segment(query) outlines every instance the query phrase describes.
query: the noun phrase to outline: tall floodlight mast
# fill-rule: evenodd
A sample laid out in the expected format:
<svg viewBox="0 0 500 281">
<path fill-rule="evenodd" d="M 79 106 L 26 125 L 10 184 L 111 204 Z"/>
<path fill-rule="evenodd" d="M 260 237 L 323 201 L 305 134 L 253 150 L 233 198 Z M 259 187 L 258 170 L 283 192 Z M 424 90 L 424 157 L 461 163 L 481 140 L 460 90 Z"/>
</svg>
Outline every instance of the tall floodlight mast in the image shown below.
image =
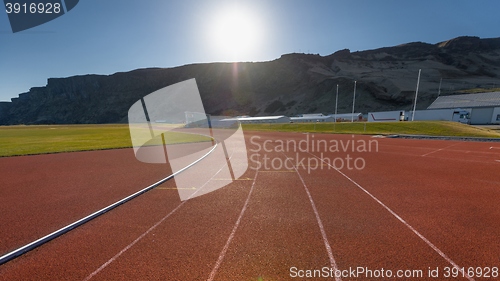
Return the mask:
<svg viewBox="0 0 500 281">
<path fill-rule="evenodd" d="M 414 121 L 416 107 L 418 94 L 420 78 L 421 73 L 421 69 L 419 69 L 419 71 L 417 83 L 415 98 L 414 104 L 412 117 L 412 121 Z"/>
<path fill-rule="evenodd" d="M 337 83 L 336 92 L 336 96 L 335 111 L 335 122 L 337 122 L 337 114 L 338 102 L 339 86 Z"/>
<path fill-rule="evenodd" d="M 442 79 L 441 77 L 438 91 L 438 96 L 439 98 L 441 91 Z"/>
<path fill-rule="evenodd" d="M 354 86 L 353 101 L 353 106 L 352 111 L 351 122 L 355 121 L 354 120 L 354 115 L 355 103 L 356 91 L 356 87 L 357 81 L 355 81 Z"/>
</svg>

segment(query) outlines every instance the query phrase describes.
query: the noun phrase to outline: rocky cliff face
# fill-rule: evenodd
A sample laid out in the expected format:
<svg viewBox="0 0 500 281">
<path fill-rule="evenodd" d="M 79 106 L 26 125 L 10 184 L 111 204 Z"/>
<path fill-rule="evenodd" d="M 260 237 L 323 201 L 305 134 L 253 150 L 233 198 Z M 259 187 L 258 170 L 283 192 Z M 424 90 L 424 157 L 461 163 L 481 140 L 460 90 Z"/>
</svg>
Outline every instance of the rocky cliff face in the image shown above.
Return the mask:
<svg viewBox="0 0 500 281">
<path fill-rule="evenodd" d="M 126 122 L 129 107 L 140 98 L 160 88 L 192 78 L 196 78 L 206 112 L 216 115 L 293 115 L 303 113 L 333 113 L 335 105 L 336 84 L 340 85 L 338 113 L 351 112 L 354 81 L 357 81 L 356 113 L 377 110 L 410 109 L 416 86 L 418 70 L 422 69 L 419 93 L 418 108 L 425 108 L 437 97 L 439 85 L 442 78 L 441 93 L 450 93 L 462 89 L 500 85 L 500 38 L 482 39 L 475 37 L 461 37 L 436 44 L 412 43 L 373 50 L 352 53 L 348 50 L 342 50 L 328 56 L 301 54 L 287 54 L 274 61 L 254 63 L 217 63 L 188 65 L 174 68 L 160 68 L 142 69 L 110 75 L 89 75 L 48 79 L 47 86 L 34 88 L 8 103 L 0 103 L 0 124 L 54 124 L 105 123 Z"/>
</svg>

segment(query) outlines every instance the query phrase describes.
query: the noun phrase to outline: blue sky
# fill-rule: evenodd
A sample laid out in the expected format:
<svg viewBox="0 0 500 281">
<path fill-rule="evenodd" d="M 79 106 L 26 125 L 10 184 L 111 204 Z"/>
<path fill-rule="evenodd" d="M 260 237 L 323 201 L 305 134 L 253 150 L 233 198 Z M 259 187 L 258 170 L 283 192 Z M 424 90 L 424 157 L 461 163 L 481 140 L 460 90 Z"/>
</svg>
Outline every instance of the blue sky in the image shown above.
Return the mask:
<svg viewBox="0 0 500 281">
<path fill-rule="evenodd" d="M 500 37 L 500 1 L 494 0 L 469 1 L 457 0 L 421 0 L 417 1 L 383 0 L 258 0 L 241 1 L 229 0 L 82 0 L 75 8 L 65 15 L 43 25 L 18 33 L 12 34 L 6 12 L 0 10 L 0 101 L 7 101 L 32 87 L 45 86 L 48 78 L 88 74 L 108 74 L 148 67 L 173 67 L 187 64 L 228 61 L 266 61 L 278 58 L 283 54 L 297 52 L 327 55 L 346 47 L 352 51 L 365 50 L 417 41 L 434 43 L 465 35 L 485 38 Z M 233 53 L 235 40 L 243 40 L 240 34 L 230 29 L 237 24 L 231 24 L 230 13 L 235 13 L 251 25 L 244 33 L 249 41 L 244 44 L 245 52 Z M 221 39 L 217 35 L 219 23 L 227 34 Z"/>
</svg>

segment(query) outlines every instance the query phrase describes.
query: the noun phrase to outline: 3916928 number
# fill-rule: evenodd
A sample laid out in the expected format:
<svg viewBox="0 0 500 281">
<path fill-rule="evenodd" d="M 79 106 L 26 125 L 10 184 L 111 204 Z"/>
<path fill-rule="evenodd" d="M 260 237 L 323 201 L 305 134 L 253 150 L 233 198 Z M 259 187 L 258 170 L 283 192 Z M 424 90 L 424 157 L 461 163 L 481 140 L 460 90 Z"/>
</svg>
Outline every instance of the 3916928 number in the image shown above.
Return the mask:
<svg viewBox="0 0 500 281">
<path fill-rule="evenodd" d="M 499 277 L 499 267 L 467 267 L 463 268 L 451 267 L 444 267 L 444 277 L 448 278 L 450 277 L 454 278 L 459 277 L 484 278 L 495 278 L 495 279 Z"/>
<path fill-rule="evenodd" d="M 50 14 L 54 13 L 57 14 L 62 12 L 61 5 L 60 3 L 29 3 L 31 4 L 25 3 L 5 3 L 7 14 L 13 13 L 17 14 L 21 13 L 28 14 L 43 14 L 41 13 Z"/>
</svg>

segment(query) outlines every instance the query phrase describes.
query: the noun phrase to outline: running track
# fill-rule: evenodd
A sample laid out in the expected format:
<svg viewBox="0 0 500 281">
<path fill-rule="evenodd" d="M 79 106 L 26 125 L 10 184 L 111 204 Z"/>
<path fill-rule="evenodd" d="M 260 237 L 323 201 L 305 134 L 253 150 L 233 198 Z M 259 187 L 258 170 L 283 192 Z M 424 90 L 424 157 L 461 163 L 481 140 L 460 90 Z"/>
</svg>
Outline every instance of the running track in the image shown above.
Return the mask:
<svg viewBox="0 0 500 281">
<path fill-rule="evenodd" d="M 268 139 L 266 156 L 285 167 L 249 169 L 243 177 L 219 190 L 184 202 L 180 202 L 173 180 L 24 255 L 0 266 L 0 280 L 324 280 L 324 278 L 291 278 L 291 267 L 307 270 L 328 267 L 343 270 L 360 267 L 372 270 L 422 270 L 423 276 L 412 280 L 496 280 L 500 278 L 444 278 L 445 267 L 500 267 L 500 209 L 497 202 L 500 197 L 500 145 L 493 143 L 375 138 L 367 136 L 333 135 L 315 135 L 315 140 L 378 141 L 378 151 L 344 153 L 313 150 L 310 145 L 305 152 L 276 151 L 277 140 L 305 140 L 305 134 L 246 132 L 247 149 L 255 149 Z M 7 158 L 0 159 L 2 175 L 0 193 L 2 218 L 0 250 L 1 254 L 50 232 L 158 180 L 169 171 L 167 166 L 135 163 L 132 150 L 121 150 Z M 333 159 L 347 155 L 353 158 L 363 158 L 366 166 L 361 170 L 343 168 L 338 171 L 325 163 L 313 167 L 319 157 Z M 344 280 L 385 280 L 360 275 L 340 278 Z M 428 269 L 439 269 L 439 278 L 428 278 Z M 305 158 L 304 165 L 297 165 L 296 158 Z M 212 180 L 230 181 L 216 176 Z M 250 167 L 257 166 L 251 160 Z"/>
</svg>

